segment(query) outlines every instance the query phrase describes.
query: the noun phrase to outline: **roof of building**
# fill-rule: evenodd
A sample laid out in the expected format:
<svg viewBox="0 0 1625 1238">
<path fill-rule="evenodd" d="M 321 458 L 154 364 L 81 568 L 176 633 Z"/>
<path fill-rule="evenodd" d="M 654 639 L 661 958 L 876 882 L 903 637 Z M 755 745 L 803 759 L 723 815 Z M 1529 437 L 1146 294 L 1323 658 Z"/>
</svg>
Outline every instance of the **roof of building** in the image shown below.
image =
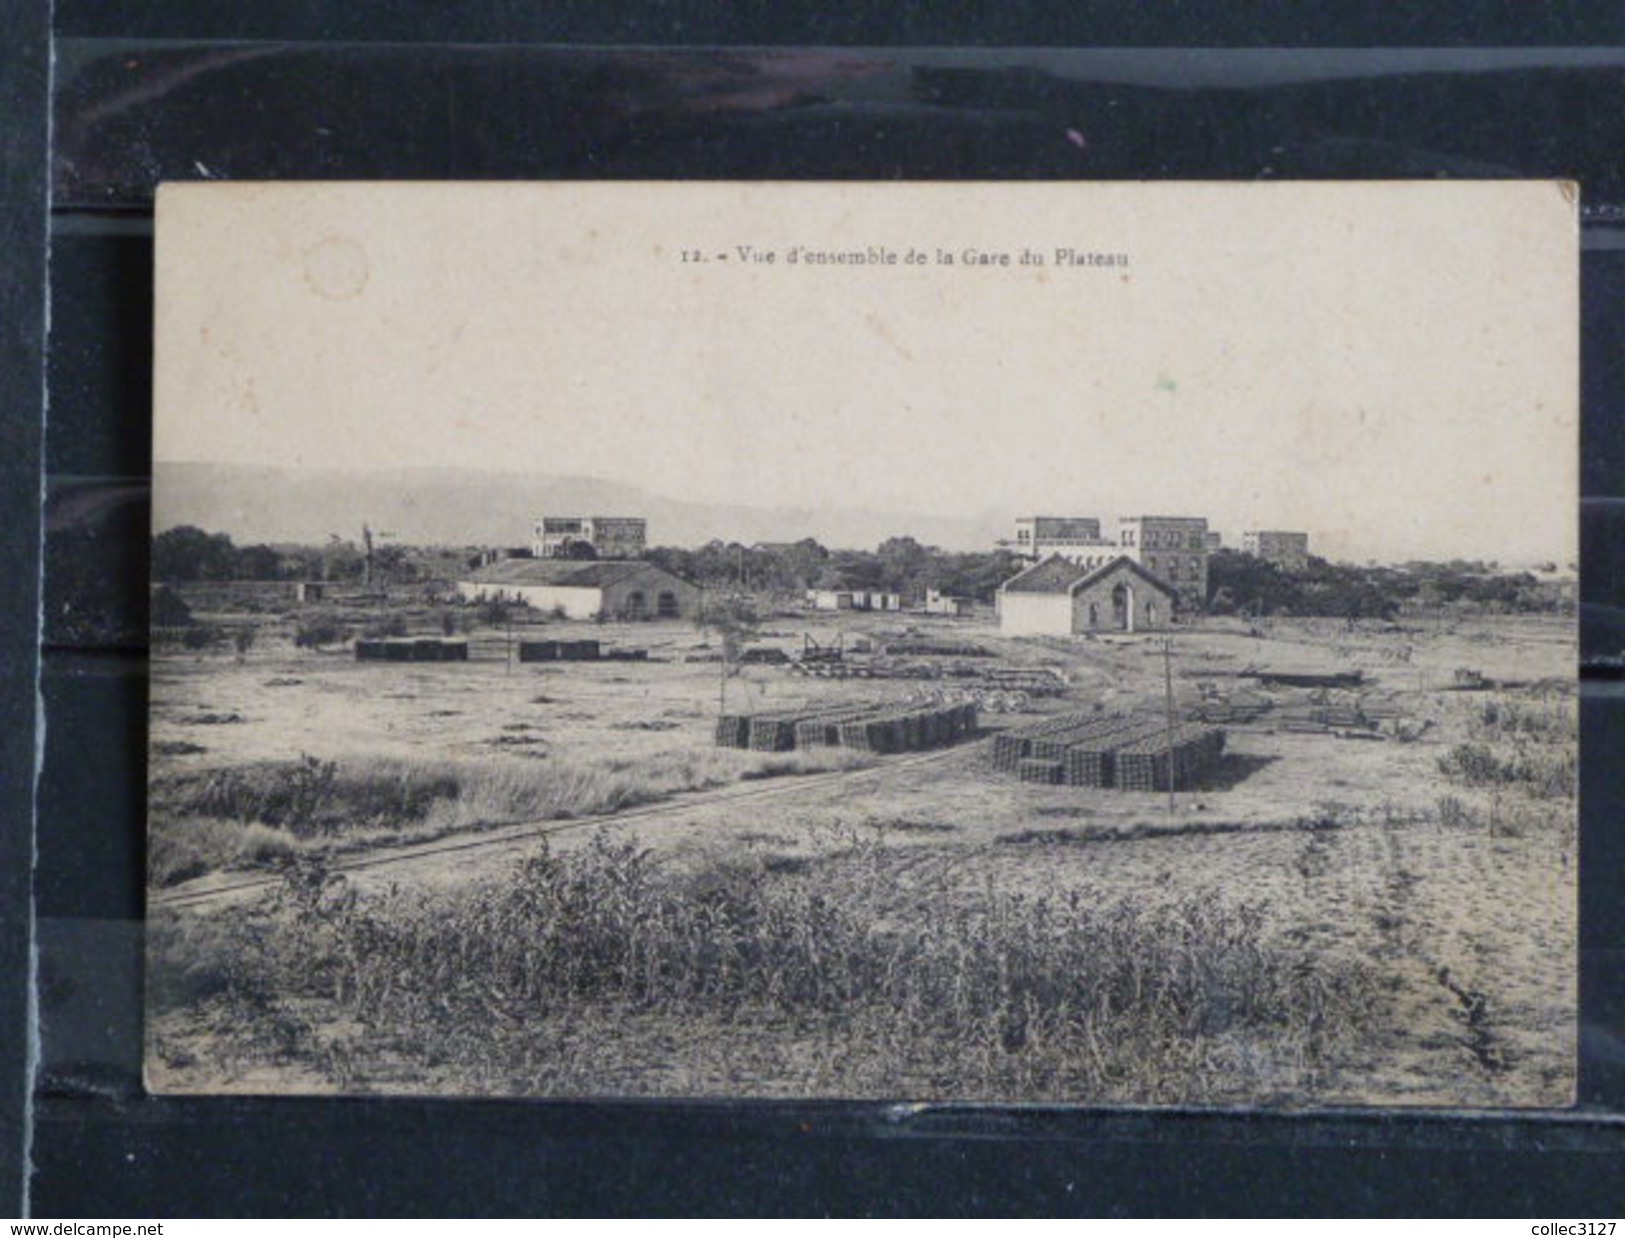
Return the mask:
<svg viewBox="0 0 1625 1238">
<path fill-rule="evenodd" d="M 1176 589 L 1128 557 L 1120 555 L 1101 567 L 1088 569 L 1055 555 L 1029 568 L 1007 581 L 1002 587 L 1005 592 L 1067 594 L 1092 584 L 1117 571 L 1126 569 L 1166 595 L 1176 596 Z"/>
<path fill-rule="evenodd" d="M 547 586 L 577 588 L 606 588 L 642 572 L 656 572 L 674 579 L 681 579 L 653 563 L 637 560 L 514 559 L 497 562 L 473 571 L 466 578 L 473 583 L 521 586 Z"/>
<path fill-rule="evenodd" d="M 1029 521 L 1036 526 L 1045 526 L 1063 536 L 1068 535 L 1068 530 L 1098 530 L 1101 521 L 1094 517 L 1058 516 L 1039 516 L 1019 518 L 1018 523 Z"/>
</svg>

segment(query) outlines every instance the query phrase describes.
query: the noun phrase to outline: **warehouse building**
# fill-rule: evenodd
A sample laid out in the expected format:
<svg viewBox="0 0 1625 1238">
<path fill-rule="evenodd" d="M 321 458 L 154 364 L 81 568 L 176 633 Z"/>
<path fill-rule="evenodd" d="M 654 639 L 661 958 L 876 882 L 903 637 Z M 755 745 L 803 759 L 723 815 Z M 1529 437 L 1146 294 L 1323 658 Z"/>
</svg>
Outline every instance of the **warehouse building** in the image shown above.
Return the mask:
<svg viewBox="0 0 1625 1238">
<path fill-rule="evenodd" d="M 1169 626 L 1179 595 L 1175 589 L 1123 553 L 1099 568 L 1087 568 L 1056 555 L 1024 570 L 1001 586 L 997 596 L 1000 631 L 1015 636 L 1040 635 L 1066 636 L 1102 632 L 1135 632 L 1161 630 Z"/>
<path fill-rule="evenodd" d="M 653 564 L 640 561 L 585 561 L 541 558 L 503 561 L 474 571 L 456 587 L 465 601 L 517 601 L 542 612 L 557 612 L 570 619 L 693 619 L 701 606 L 701 588 Z"/>
</svg>

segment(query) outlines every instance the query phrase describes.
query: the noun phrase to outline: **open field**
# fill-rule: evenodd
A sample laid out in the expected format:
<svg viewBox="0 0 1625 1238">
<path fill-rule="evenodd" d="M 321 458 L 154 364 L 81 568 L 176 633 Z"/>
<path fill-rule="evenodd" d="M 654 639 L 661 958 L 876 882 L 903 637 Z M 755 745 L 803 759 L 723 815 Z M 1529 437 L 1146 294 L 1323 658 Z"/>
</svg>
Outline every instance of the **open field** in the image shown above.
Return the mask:
<svg viewBox="0 0 1625 1238">
<path fill-rule="evenodd" d="M 547 624 L 547 635 L 649 649 L 650 661 L 510 665 L 499 633 L 477 632 L 469 663 L 367 664 L 262 638 L 240 661 L 229 653 L 158 655 L 153 663 L 151 1082 L 159 1090 L 815 1095 L 1177 1103 L 1563 1105 L 1572 1092 L 1574 1024 L 1574 635 L 1571 623 L 1516 617 L 1353 627 L 1329 620 L 1214 622 L 1174 633 L 1172 676 L 1182 714 L 1258 669 L 1364 673 L 1359 690 L 1333 694 L 1384 719 L 1361 737 L 1285 730 L 1282 718 L 1324 700 L 1298 688 L 1257 689 L 1274 708 L 1227 731 L 1226 757 L 1207 785 L 1166 794 L 1020 784 L 991 768 L 990 737 L 1047 712 L 1163 708 L 1162 640 L 1006 640 L 985 624 L 904 616 L 806 615 L 770 620 L 759 644 L 937 635 L 986 644 L 998 666 L 1053 666 L 1069 686 L 1024 714 L 983 713 L 981 739 L 919 756 L 731 751 L 712 746 L 720 673 L 691 626 Z M 822 680 L 762 664 L 726 681 L 730 713 L 961 692 L 958 680 Z M 1456 691 L 1462 667 L 1497 682 L 1486 690 Z"/>
</svg>

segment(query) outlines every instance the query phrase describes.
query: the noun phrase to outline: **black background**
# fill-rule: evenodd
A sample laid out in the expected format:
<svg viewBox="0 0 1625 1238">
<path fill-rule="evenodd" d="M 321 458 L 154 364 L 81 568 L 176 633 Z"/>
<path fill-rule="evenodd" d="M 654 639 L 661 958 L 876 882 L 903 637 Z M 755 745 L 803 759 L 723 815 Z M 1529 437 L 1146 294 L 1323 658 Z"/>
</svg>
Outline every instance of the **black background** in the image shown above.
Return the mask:
<svg viewBox="0 0 1625 1238">
<path fill-rule="evenodd" d="M 16 1213 L 23 1183 L 29 852 L 36 815 L 39 856 L 33 879 L 44 1035 L 32 1109 L 32 1210 L 49 1216 L 961 1213 L 1602 1215 L 1621 1211 L 1625 1056 L 1625 917 L 1620 892 L 1625 707 L 1599 675 L 1585 680 L 1582 708 L 1582 1076 L 1578 1108 L 1563 1115 L 1201 1113 L 839 1105 L 149 1099 L 139 1084 L 152 188 L 163 179 L 502 177 L 968 179 L 1574 176 L 1582 187 L 1586 658 L 1624 649 L 1611 546 L 1625 488 L 1625 437 L 1613 415 L 1625 380 L 1625 82 L 1624 15 L 1530 3 L 1400 12 L 1361 6 L 1134 5 L 1005 5 L 975 24 L 922 7 L 762 5 L 725 16 L 702 4 L 350 3 L 60 0 L 0 0 L 0 136 L 4 279 L 0 281 L 0 545 L 9 579 L 0 596 L 0 1080 L 0 1213 Z M 1120 57 L 1041 62 L 1008 48 L 1139 48 Z M 881 95 L 852 87 L 840 61 L 889 86 Z M 40 701 L 45 725 L 37 804 L 32 789 Z M 1088 127 L 1086 155 L 1064 139 L 1069 127 Z"/>
</svg>

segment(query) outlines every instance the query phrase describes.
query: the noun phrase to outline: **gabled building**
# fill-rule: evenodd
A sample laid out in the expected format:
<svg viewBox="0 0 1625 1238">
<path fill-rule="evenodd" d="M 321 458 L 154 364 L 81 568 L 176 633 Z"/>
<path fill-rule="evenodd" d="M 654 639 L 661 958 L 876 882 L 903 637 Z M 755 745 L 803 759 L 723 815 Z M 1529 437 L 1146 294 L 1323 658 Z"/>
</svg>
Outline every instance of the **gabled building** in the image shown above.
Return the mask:
<svg viewBox="0 0 1625 1238">
<path fill-rule="evenodd" d="M 543 612 L 559 612 L 569 619 L 691 619 L 700 611 L 701 588 L 647 561 L 586 561 L 540 558 L 503 561 L 476 570 L 457 584 L 459 595 L 469 601 L 518 601 Z"/>
<path fill-rule="evenodd" d="M 1055 554 L 1006 581 L 997 594 L 1000 630 L 1007 635 L 1069 635 L 1160 630 L 1168 627 L 1179 598 L 1178 590 L 1122 553 L 1101 567 L 1084 567 Z"/>
<path fill-rule="evenodd" d="M 999 545 L 1037 564 L 1055 555 L 1092 571 L 1125 556 L 1176 589 L 1184 606 L 1200 609 L 1206 603 L 1208 587 L 1208 556 L 1216 546 L 1204 517 L 1137 516 L 1121 518 L 1115 538 L 1104 536 L 1098 519 L 1081 517 L 1027 517 L 1016 520 L 1014 538 Z"/>
</svg>

